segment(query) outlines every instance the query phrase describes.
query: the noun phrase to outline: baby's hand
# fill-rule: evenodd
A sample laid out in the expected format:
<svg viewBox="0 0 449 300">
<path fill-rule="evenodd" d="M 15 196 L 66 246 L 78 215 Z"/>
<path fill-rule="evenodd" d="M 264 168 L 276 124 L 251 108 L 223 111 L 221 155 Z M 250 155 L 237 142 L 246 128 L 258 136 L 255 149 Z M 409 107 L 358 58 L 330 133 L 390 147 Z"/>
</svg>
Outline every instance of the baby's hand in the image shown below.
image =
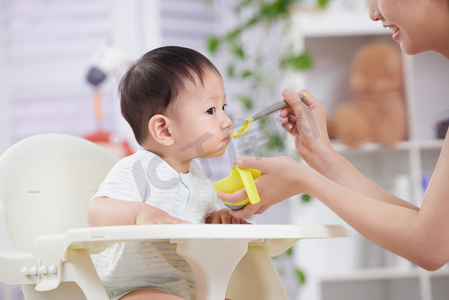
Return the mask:
<svg viewBox="0 0 449 300">
<path fill-rule="evenodd" d="M 145 208 L 139 211 L 136 217 L 136 225 L 159 224 L 190 224 L 190 222 L 186 221 L 173 217 L 166 212 L 153 206 L 149 205 L 145 205 Z"/>
<path fill-rule="evenodd" d="M 231 211 L 228 209 L 221 209 L 221 210 L 214 212 L 206 219 L 206 223 L 217 224 L 249 224 L 245 219 L 241 219 L 234 217 L 229 213 Z"/>
</svg>

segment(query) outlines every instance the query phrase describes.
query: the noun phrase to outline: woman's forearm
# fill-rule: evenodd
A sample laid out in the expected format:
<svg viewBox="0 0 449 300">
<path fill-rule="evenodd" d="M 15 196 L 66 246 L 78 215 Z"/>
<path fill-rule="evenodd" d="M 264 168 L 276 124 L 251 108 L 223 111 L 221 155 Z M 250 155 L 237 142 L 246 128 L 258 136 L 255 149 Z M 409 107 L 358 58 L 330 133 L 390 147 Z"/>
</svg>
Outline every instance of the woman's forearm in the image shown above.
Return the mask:
<svg viewBox="0 0 449 300">
<path fill-rule="evenodd" d="M 444 236 L 433 234 L 433 232 L 440 232 L 439 228 L 429 222 L 425 222 L 426 218 L 416 209 L 377 200 L 356 192 L 331 180 L 319 175 L 311 179 L 310 194 L 318 199 L 338 215 L 352 227 L 368 239 L 382 247 L 415 263 L 429 270 L 437 269 L 445 263 L 448 255 L 444 253 L 448 247 Z M 436 253 L 435 248 L 443 247 L 442 251 Z"/>
<path fill-rule="evenodd" d="M 361 173 L 348 161 L 341 155 L 333 149 L 327 149 L 320 153 L 314 153 L 314 157 L 307 160 L 307 162 L 310 166 L 329 179 L 354 191 L 361 194 L 377 200 L 414 209 L 417 210 L 418 208 L 410 203 L 399 198 L 388 192 L 372 182 L 365 176 Z"/>
</svg>

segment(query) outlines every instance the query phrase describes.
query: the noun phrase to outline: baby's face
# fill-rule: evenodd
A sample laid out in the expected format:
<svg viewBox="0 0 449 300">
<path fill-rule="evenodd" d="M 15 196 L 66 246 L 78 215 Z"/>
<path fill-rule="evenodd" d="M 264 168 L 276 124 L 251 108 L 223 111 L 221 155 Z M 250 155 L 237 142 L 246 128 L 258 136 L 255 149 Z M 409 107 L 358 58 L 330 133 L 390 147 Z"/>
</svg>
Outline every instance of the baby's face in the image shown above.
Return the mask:
<svg viewBox="0 0 449 300">
<path fill-rule="evenodd" d="M 210 158 L 222 156 L 225 152 L 226 148 L 230 141 L 230 136 L 233 130 L 231 121 L 226 112 L 226 96 L 221 76 L 213 70 L 208 70 L 203 79 L 204 85 L 198 80 L 194 83 L 188 80 L 185 82 L 185 88 L 176 99 L 176 104 L 177 118 L 172 118 L 174 129 L 172 133 L 175 139 L 175 143 L 179 150 L 180 157 L 185 160 L 196 158 Z"/>
</svg>

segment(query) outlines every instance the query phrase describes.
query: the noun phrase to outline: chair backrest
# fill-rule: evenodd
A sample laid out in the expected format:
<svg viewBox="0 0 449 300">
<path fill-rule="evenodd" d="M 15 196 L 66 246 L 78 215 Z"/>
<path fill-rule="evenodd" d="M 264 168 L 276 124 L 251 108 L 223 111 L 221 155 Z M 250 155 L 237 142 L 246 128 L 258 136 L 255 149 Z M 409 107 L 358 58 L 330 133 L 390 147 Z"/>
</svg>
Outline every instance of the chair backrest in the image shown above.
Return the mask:
<svg viewBox="0 0 449 300">
<path fill-rule="evenodd" d="M 7 150 L 0 158 L 0 226 L 6 225 L 10 239 L 17 250 L 28 252 L 32 250 L 35 239 L 39 236 L 45 234 L 63 233 L 70 228 L 84 227 L 88 226 L 86 214 L 90 199 L 118 158 L 99 146 L 84 139 L 72 136 L 57 134 L 46 134 L 28 138 L 17 143 Z"/>
</svg>

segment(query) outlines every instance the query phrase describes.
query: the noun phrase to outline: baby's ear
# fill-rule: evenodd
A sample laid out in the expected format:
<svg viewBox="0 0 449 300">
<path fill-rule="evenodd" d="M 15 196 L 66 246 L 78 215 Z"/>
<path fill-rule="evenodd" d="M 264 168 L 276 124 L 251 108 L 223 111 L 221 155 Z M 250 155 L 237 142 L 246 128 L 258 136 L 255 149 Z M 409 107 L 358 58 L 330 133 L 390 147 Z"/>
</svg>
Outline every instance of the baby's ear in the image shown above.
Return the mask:
<svg viewBox="0 0 449 300">
<path fill-rule="evenodd" d="M 168 117 L 161 114 L 158 114 L 153 116 L 150 120 L 148 124 L 148 128 L 151 135 L 154 140 L 158 143 L 165 146 L 170 146 L 175 142 L 171 133 L 171 121 Z"/>
</svg>

